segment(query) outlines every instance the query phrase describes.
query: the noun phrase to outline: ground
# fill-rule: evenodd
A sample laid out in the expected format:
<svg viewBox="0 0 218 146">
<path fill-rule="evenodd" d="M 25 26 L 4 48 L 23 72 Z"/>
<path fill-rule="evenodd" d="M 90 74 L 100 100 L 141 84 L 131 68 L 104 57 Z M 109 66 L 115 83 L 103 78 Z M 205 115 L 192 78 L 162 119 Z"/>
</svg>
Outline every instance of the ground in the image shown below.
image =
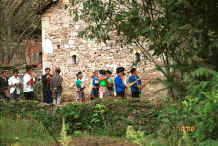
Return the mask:
<svg viewBox="0 0 218 146">
<path fill-rule="evenodd" d="M 103 137 L 87 136 L 89 137 L 81 138 L 73 138 L 72 142 L 70 142 L 70 146 L 139 146 L 139 145 L 132 143 L 126 141 L 121 139 L 115 139 L 107 137 Z"/>
</svg>

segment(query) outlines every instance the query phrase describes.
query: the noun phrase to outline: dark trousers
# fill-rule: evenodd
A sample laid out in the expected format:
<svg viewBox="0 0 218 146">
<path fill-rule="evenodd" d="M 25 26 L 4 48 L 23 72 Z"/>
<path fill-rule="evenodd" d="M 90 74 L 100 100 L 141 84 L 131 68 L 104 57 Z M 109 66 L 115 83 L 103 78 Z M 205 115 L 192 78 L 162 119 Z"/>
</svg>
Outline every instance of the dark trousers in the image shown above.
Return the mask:
<svg viewBox="0 0 218 146">
<path fill-rule="evenodd" d="M 15 89 L 14 93 L 11 94 L 11 98 L 14 100 L 18 101 L 18 97 L 21 96 L 15 92 L 17 91 Z"/>
<path fill-rule="evenodd" d="M 33 91 L 31 92 L 24 92 L 25 101 L 26 100 L 33 100 L 34 96 L 34 92 Z"/>
<path fill-rule="evenodd" d="M 132 97 L 135 98 L 139 98 L 140 93 L 140 89 L 138 87 L 136 88 L 131 89 L 134 91 L 130 91 L 132 92 Z M 133 90 L 133 89 L 134 89 L 135 90 Z"/>
<path fill-rule="evenodd" d="M 91 95 L 91 99 L 98 98 L 99 96 L 99 88 L 92 88 Z"/>
<path fill-rule="evenodd" d="M 121 97 L 124 98 L 125 96 L 125 91 L 120 91 L 122 92 L 117 92 L 117 97 Z"/>
<path fill-rule="evenodd" d="M 132 97 L 135 98 L 139 98 L 140 96 L 139 97 L 140 93 L 139 91 L 135 92 L 132 92 Z"/>
<path fill-rule="evenodd" d="M 1 92 L 0 95 L 0 99 L 1 97 L 3 101 L 4 100 L 9 101 L 10 98 L 6 96 L 4 92 Z"/>
<path fill-rule="evenodd" d="M 52 102 L 52 92 L 50 91 L 43 91 L 43 102 L 48 103 L 46 104 L 51 104 Z"/>
</svg>

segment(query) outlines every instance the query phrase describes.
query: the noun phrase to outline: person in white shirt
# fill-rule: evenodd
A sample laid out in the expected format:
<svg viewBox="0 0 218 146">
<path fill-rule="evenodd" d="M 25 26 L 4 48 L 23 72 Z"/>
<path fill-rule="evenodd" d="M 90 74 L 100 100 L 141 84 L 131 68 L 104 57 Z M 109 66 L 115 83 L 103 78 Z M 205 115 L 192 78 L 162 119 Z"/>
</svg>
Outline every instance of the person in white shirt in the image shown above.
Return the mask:
<svg viewBox="0 0 218 146">
<path fill-rule="evenodd" d="M 10 90 L 10 92 L 11 98 L 17 101 L 19 96 L 20 96 L 20 87 L 22 84 L 21 80 L 18 76 L 18 72 L 19 73 L 17 69 L 14 69 L 13 72 L 13 76 L 9 78 L 8 83 Z"/>
<path fill-rule="evenodd" d="M 24 96 L 26 100 L 33 100 L 34 96 L 33 85 L 35 82 L 36 81 L 34 76 L 32 75 L 32 71 L 31 67 L 27 66 L 26 71 L 27 71 L 23 78 L 23 88 Z"/>
</svg>

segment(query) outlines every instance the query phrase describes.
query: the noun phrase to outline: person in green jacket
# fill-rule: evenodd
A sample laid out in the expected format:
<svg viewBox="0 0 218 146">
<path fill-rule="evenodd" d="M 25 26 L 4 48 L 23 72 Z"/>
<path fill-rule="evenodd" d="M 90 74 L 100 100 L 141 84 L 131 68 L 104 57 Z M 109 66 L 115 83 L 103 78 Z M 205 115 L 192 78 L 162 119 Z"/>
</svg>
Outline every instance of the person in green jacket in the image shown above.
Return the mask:
<svg viewBox="0 0 218 146">
<path fill-rule="evenodd" d="M 107 78 L 106 71 L 104 70 L 99 70 L 99 79 L 98 77 L 99 83 L 99 98 L 104 98 L 102 97 L 106 96 L 107 84 Z"/>
<path fill-rule="evenodd" d="M 78 72 L 76 76 L 77 76 L 76 84 L 77 92 L 77 96 L 76 101 L 80 101 L 80 99 L 83 103 L 85 101 L 85 97 L 84 90 L 85 88 L 83 83 L 82 80 L 83 77 L 82 72 Z"/>
<path fill-rule="evenodd" d="M 112 96 L 114 95 L 114 84 L 113 80 L 111 76 L 112 76 L 112 72 L 109 70 L 107 70 L 107 84 L 109 95 Z"/>
</svg>

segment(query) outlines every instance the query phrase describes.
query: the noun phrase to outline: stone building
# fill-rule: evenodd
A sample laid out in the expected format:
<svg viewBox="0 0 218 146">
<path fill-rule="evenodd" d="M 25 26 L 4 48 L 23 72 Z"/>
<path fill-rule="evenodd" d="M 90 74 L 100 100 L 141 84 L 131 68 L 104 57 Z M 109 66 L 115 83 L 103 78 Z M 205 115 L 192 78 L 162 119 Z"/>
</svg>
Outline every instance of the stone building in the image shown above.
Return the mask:
<svg viewBox="0 0 218 146">
<path fill-rule="evenodd" d="M 86 24 L 82 21 L 74 22 L 71 14 L 63 7 L 68 4 L 68 0 L 60 0 L 57 1 L 43 12 L 42 17 L 42 49 L 43 53 L 42 57 L 43 65 L 43 71 L 47 66 L 53 69 L 56 67 L 60 67 L 62 71 L 61 74 L 64 79 L 64 95 L 71 94 L 75 91 L 74 85 L 75 87 L 76 74 L 79 70 L 83 72 L 86 85 L 86 93 L 88 93 L 90 88 L 91 79 L 91 75 L 94 70 L 99 69 L 108 69 L 112 71 L 115 77 L 115 69 L 120 66 L 124 66 L 128 72 L 132 66 L 134 62 L 142 60 L 143 56 L 138 51 L 132 52 L 130 50 L 137 50 L 137 46 L 122 46 L 118 45 L 112 41 L 106 44 L 102 43 L 96 43 L 95 41 L 82 39 L 77 37 L 79 31 L 85 28 Z M 153 76 L 157 76 L 160 74 L 154 69 L 154 65 L 148 61 L 145 62 L 141 61 L 137 66 L 139 73 L 144 74 L 142 78 L 150 78 Z"/>
</svg>

